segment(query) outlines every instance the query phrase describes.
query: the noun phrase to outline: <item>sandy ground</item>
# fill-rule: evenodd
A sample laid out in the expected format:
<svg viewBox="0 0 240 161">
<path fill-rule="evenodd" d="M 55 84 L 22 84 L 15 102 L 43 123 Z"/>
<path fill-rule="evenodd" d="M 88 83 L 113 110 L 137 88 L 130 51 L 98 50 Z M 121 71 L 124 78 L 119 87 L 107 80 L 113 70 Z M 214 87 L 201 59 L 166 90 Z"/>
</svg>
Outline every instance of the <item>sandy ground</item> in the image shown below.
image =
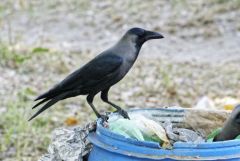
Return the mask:
<svg viewBox="0 0 240 161">
<path fill-rule="evenodd" d="M 239 50 L 238 46 L 240 33 L 240 25 L 237 19 L 240 15 L 240 13 L 235 3 L 227 3 L 219 4 L 215 1 L 207 3 L 199 0 L 194 2 L 182 3 L 175 1 L 152 1 L 148 3 L 136 3 L 140 1 L 124 2 L 125 1 L 112 3 L 110 0 L 103 2 L 92 1 L 88 2 L 83 1 L 75 2 L 74 0 L 41 2 L 34 1 L 30 2 L 21 0 L 3 14 L 0 28 L 1 30 L 1 42 L 9 42 L 20 48 L 31 48 L 34 46 L 43 46 L 62 51 L 84 51 L 88 50 L 93 53 L 97 54 L 118 40 L 121 35 L 129 28 L 136 26 L 154 30 L 161 32 L 166 38 L 160 42 L 156 42 L 152 45 L 144 45 L 143 55 L 170 57 L 174 60 L 187 60 L 196 59 L 204 61 L 214 61 L 234 59 L 239 58 L 237 53 Z M 149 14 L 153 8 L 155 11 Z"/>
</svg>

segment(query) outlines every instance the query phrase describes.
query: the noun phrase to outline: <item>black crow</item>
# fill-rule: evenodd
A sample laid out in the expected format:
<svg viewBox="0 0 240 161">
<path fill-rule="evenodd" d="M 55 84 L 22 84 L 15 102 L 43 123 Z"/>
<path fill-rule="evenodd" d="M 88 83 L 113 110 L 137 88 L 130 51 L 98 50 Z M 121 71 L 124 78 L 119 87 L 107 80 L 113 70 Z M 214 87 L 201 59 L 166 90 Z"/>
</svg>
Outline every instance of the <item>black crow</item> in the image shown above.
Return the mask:
<svg viewBox="0 0 240 161">
<path fill-rule="evenodd" d="M 118 110 L 115 111 L 119 113 L 125 118 L 129 118 L 128 113 L 115 104 L 108 100 L 108 92 L 111 87 L 122 79 L 127 73 L 134 63 L 138 56 L 140 50 L 144 42 L 151 39 L 160 39 L 164 37 L 156 32 L 149 31 L 139 28 L 133 28 L 128 30 L 118 42 L 112 47 L 103 52 L 79 69 L 75 71 L 68 76 L 62 81 L 46 92 L 36 98 L 35 101 L 42 100 L 32 107 L 34 108 L 46 102 L 46 104 L 41 107 L 39 111 L 30 118 L 29 121 L 51 106 L 59 101 L 70 97 L 74 97 L 80 95 L 87 95 L 87 101 L 95 113 L 97 117 L 107 117 L 103 115 L 100 115 L 94 106 L 93 103 L 94 96 L 101 91 L 101 99 L 112 106 Z"/>
</svg>

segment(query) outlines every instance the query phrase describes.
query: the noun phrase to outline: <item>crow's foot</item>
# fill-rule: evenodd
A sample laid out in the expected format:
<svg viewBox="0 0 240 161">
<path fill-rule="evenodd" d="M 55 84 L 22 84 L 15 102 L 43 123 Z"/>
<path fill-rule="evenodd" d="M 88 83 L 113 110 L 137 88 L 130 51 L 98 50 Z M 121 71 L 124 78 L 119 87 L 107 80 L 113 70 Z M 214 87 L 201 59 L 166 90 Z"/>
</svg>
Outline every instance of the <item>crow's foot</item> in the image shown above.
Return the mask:
<svg viewBox="0 0 240 161">
<path fill-rule="evenodd" d="M 128 114 L 125 110 L 121 109 L 114 112 L 117 113 L 118 113 L 126 119 L 129 119 L 130 121 L 130 118 Z"/>
<path fill-rule="evenodd" d="M 104 121 L 102 122 L 107 122 L 109 118 L 108 115 L 100 115 L 100 118 Z"/>
</svg>

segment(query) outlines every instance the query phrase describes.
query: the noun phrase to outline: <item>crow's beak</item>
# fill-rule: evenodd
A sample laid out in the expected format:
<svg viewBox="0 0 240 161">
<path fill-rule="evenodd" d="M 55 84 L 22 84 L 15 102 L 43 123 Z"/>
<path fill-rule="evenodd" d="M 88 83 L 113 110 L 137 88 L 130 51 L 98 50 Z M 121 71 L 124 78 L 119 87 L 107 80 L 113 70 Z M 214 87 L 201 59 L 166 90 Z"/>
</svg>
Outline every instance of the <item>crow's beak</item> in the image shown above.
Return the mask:
<svg viewBox="0 0 240 161">
<path fill-rule="evenodd" d="M 156 39 L 160 39 L 164 38 L 164 36 L 156 32 L 149 31 L 145 31 L 145 40 Z"/>
</svg>

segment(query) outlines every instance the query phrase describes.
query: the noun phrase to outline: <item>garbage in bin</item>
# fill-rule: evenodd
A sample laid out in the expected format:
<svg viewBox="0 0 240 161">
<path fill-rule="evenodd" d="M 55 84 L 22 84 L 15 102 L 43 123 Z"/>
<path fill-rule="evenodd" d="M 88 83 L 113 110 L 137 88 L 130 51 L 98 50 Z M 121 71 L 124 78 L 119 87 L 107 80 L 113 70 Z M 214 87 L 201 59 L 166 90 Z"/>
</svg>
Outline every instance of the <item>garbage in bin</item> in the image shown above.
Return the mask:
<svg viewBox="0 0 240 161">
<path fill-rule="evenodd" d="M 210 160 L 212 161 L 217 160 L 236 161 L 240 159 L 240 141 L 234 140 L 219 142 L 190 143 L 180 142 L 174 142 L 172 150 L 164 149 L 157 142 L 141 141 L 127 137 L 114 133 L 109 129 L 104 127 L 101 119 L 99 119 L 97 123 L 97 131 L 89 134 L 88 138 L 93 145 L 93 148 L 89 156 L 89 161 L 98 161 L 104 158 L 104 161 L 143 161 L 161 161 L 192 160 Z M 224 121 L 229 115 L 228 111 L 210 110 L 199 111 L 198 109 L 184 109 L 180 108 L 168 109 L 162 108 L 158 109 L 142 109 L 129 111 L 130 119 L 134 115 L 139 114 L 158 123 L 162 123 L 165 121 L 170 121 L 173 125 L 175 127 L 190 129 L 194 124 L 195 128 L 194 131 L 199 131 L 204 130 L 207 134 L 211 129 L 215 129 L 222 126 Z M 110 119 L 119 117 L 115 114 L 110 116 Z M 190 118 L 191 122 L 188 122 Z"/>
<path fill-rule="evenodd" d="M 122 135 L 128 138 L 132 138 L 141 141 L 149 141 L 158 142 L 161 146 L 162 148 L 171 149 L 174 142 L 183 142 L 200 143 L 205 141 L 201 134 L 190 129 L 173 127 L 173 124 L 169 121 L 164 122 L 163 124 L 157 123 L 157 122 L 147 118 L 142 115 L 135 115 L 131 117 L 131 120 L 121 118 L 114 120 L 110 120 L 108 125 L 110 130 L 111 131 L 118 134 Z"/>
<path fill-rule="evenodd" d="M 195 143 L 195 144 L 204 142 L 205 141 L 201 133 L 196 131 L 184 128 L 178 128 L 176 127 L 174 128 L 172 123 L 169 121 L 168 121 L 164 123 L 164 127 L 167 135 L 170 140 L 171 144 L 174 144 L 176 142 L 182 142 Z"/>
</svg>

